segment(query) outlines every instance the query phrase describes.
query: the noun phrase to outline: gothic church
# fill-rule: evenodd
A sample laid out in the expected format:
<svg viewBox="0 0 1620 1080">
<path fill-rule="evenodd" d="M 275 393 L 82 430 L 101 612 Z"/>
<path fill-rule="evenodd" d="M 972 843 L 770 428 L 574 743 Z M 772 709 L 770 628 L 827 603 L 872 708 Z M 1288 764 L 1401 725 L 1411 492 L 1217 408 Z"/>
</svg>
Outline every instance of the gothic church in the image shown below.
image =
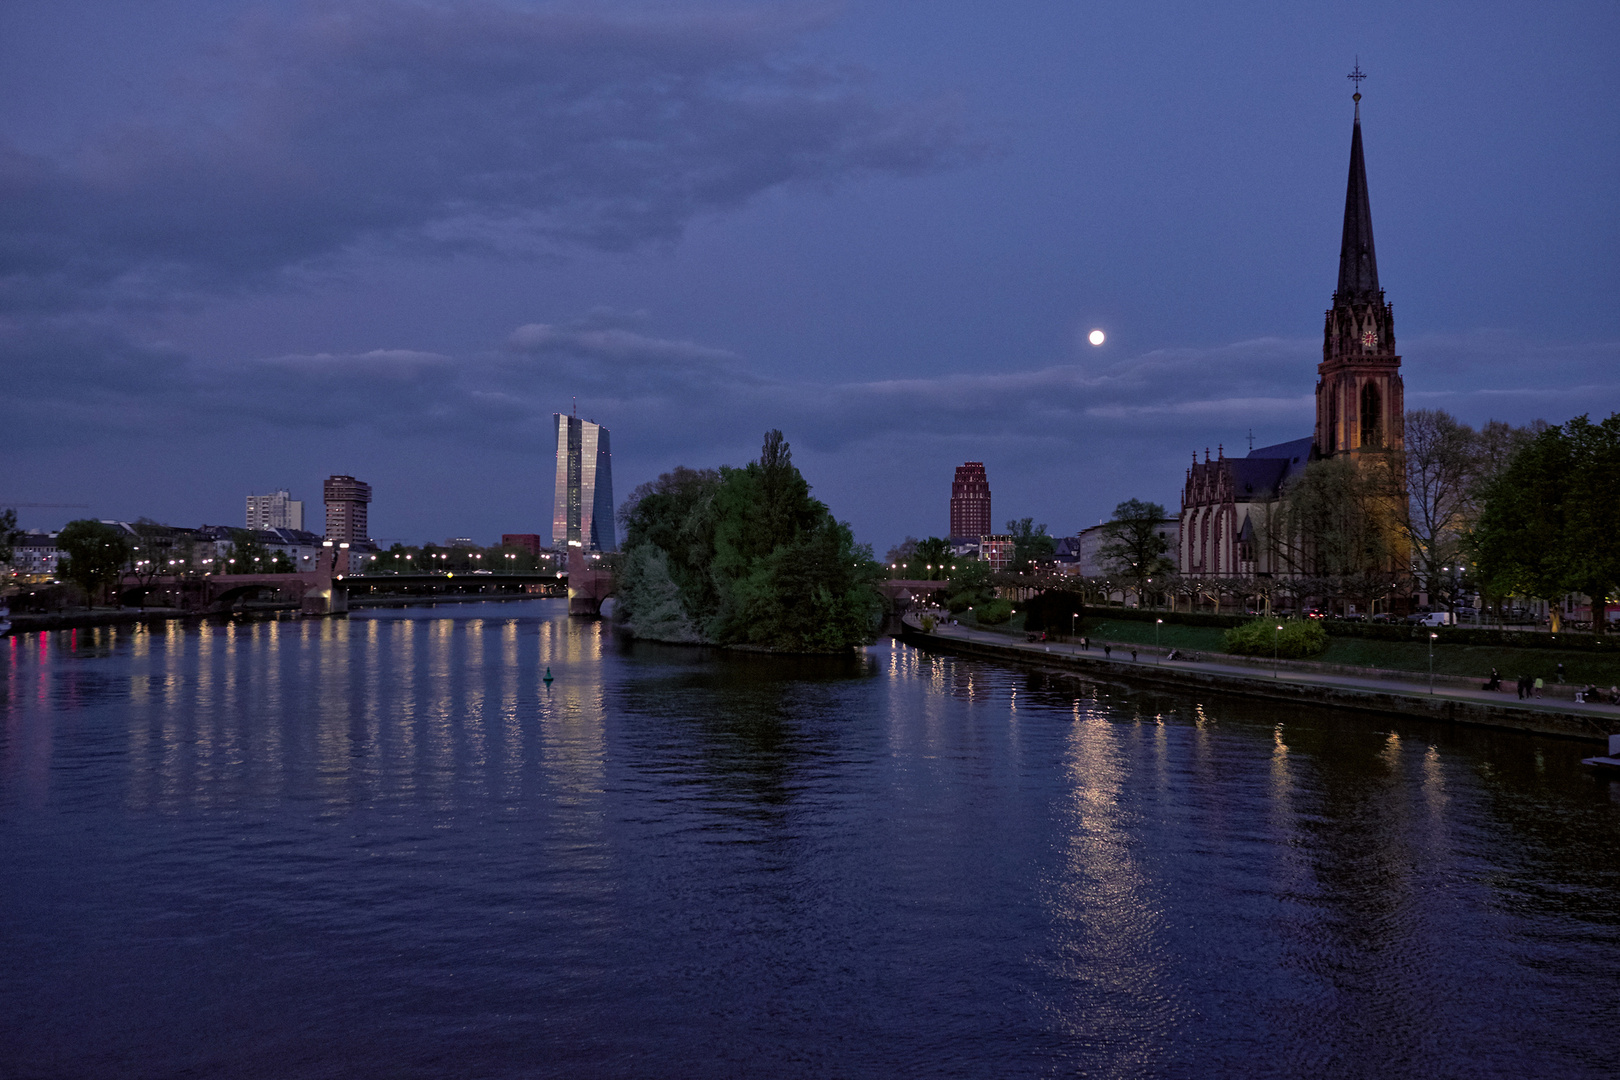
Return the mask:
<svg viewBox="0 0 1620 1080">
<path fill-rule="evenodd" d="M 1315 435 L 1253 450 L 1244 458 L 1226 458 L 1223 450 L 1199 463 L 1195 452 L 1182 495 L 1179 571 L 1186 577 L 1243 577 L 1289 573 L 1259 541 L 1265 514 L 1276 507 L 1285 489 L 1312 461 L 1346 455 L 1356 459 L 1369 452 L 1398 451 L 1404 446 L 1404 405 L 1399 356 L 1396 352 L 1392 309 L 1378 283 L 1357 93 L 1337 287 L 1326 320 L 1322 362 L 1317 369 Z"/>
</svg>

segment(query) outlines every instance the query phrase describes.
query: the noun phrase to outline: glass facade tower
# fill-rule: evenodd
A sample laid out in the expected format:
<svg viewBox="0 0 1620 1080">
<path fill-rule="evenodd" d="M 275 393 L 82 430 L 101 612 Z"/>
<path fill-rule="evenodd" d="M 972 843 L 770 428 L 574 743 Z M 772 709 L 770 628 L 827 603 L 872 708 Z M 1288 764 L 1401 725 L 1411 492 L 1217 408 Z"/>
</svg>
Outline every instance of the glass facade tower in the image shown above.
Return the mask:
<svg viewBox="0 0 1620 1080">
<path fill-rule="evenodd" d="M 570 544 L 577 544 L 589 551 L 615 551 L 616 545 L 611 470 L 610 431 L 599 424 L 573 416 L 554 414 L 556 441 L 556 469 L 552 545 L 560 551 Z"/>
</svg>

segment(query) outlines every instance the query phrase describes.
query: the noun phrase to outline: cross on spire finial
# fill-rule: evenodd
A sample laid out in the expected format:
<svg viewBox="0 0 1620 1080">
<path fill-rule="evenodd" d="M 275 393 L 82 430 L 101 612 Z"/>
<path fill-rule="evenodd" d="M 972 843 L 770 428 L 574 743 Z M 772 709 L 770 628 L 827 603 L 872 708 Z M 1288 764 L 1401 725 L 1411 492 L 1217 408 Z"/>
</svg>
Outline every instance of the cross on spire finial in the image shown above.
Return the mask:
<svg viewBox="0 0 1620 1080">
<path fill-rule="evenodd" d="M 1368 76 L 1359 68 L 1359 57 L 1357 57 L 1353 71 L 1346 76 L 1355 84 L 1355 92 L 1353 95 L 1353 100 L 1359 103 L 1360 98 L 1359 87 L 1360 82 Z"/>
</svg>

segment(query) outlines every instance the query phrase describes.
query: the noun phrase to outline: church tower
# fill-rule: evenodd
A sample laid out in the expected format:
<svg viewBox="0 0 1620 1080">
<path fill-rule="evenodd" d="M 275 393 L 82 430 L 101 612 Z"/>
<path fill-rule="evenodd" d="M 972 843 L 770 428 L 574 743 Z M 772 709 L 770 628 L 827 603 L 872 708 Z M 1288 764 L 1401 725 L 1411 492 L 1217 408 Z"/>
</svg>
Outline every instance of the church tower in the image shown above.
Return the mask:
<svg viewBox="0 0 1620 1080">
<path fill-rule="evenodd" d="M 1404 445 L 1404 393 L 1395 341 L 1392 312 L 1378 281 L 1360 124 L 1359 91 L 1354 94 L 1355 111 L 1337 290 L 1326 316 L 1323 360 L 1316 389 L 1315 449 L 1323 457 L 1379 450 L 1401 450 Z"/>
</svg>

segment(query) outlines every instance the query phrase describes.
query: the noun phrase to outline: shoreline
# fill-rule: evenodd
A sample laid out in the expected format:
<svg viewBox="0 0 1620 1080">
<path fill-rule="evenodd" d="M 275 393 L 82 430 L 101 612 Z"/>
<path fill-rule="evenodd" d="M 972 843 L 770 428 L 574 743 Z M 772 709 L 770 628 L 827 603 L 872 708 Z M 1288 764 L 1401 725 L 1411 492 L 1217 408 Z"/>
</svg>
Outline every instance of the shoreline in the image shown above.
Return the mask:
<svg viewBox="0 0 1620 1080">
<path fill-rule="evenodd" d="M 1296 704 L 1319 705 L 1365 712 L 1556 736 L 1590 742 L 1603 742 L 1609 732 L 1620 731 L 1620 708 L 1559 702 L 1492 699 L 1487 693 L 1440 685 L 1430 694 L 1426 680 L 1403 679 L 1399 673 L 1370 670 L 1364 677 L 1290 670 L 1286 662 L 1277 666 L 1278 676 L 1220 662 L 1196 661 L 1154 662 L 1163 654 L 1137 646 L 1144 660 L 1113 659 L 1069 645 L 990 640 L 989 632 L 942 626 L 928 634 L 908 617 L 902 622 L 900 640 L 916 647 L 1010 662 L 1069 677 L 1092 677 L 1172 689 L 1182 692 L 1201 690 Z"/>
</svg>

